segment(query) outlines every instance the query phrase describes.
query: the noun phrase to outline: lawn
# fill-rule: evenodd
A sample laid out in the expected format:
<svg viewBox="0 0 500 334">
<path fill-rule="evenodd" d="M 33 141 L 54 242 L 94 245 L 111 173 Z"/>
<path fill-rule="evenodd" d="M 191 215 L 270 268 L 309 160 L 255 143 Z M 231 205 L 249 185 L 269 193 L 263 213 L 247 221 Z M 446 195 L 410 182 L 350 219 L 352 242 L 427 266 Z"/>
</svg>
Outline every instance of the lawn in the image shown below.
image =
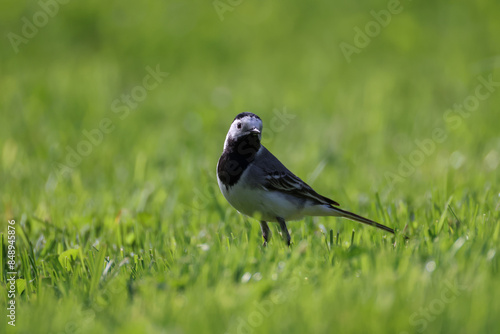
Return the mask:
<svg viewBox="0 0 500 334">
<path fill-rule="evenodd" d="M 383 1 L 331 2 L 169 1 L 159 2 L 46 1 L 17 2 L 10 0 L 0 3 L 0 28 L 4 37 L 0 48 L 0 299 L 1 333 L 495 333 L 500 327 L 500 279 L 499 262 L 500 212 L 500 43 L 500 3 L 493 1 Z M 264 249 L 258 221 L 240 215 L 225 200 L 217 186 L 215 169 L 231 119 L 243 110 L 256 113 L 264 121 L 263 144 L 286 165 L 320 193 L 339 202 L 341 207 L 397 229 L 396 236 L 344 219 L 317 217 L 288 223 L 293 243 L 289 249 L 280 238 L 278 227 L 272 225 L 273 239 Z"/>
</svg>

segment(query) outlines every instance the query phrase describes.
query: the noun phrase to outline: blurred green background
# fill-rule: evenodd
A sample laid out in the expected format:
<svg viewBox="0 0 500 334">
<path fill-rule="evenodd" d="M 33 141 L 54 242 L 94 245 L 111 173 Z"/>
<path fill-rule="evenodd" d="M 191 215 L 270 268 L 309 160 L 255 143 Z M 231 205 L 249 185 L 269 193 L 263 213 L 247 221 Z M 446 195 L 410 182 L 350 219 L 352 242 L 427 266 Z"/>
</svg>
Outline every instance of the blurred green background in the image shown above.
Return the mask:
<svg viewBox="0 0 500 334">
<path fill-rule="evenodd" d="M 265 319 L 265 325 L 255 331 L 418 331 L 422 327 L 408 323 L 408 316 L 440 295 L 444 279 L 468 281 L 469 295 L 489 308 L 463 308 L 466 298 L 429 323 L 433 332 L 490 331 L 498 327 L 498 259 L 496 255 L 499 218 L 500 92 L 497 84 L 466 118 L 451 110 L 474 94 L 482 79 L 500 82 L 500 3 L 493 1 L 402 1 L 388 23 L 347 60 L 340 47 L 341 42 L 356 46 L 356 31 L 375 21 L 372 11 L 388 13 L 392 1 L 283 2 L 219 1 L 121 1 L 17 2 L 8 0 L 0 3 L 0 28 L 3 37 L 0 49 L 0 146 L 1 232 L 6 230 L 7 220 L 14 218 L 21 229 L 17 250 L 31 267 L 18 269 L 30 284 L 20 297 L 18 330 L 28 332 L 114 331 L 147 332 L 237 331 L 238 315 L 252 309 L 252 302 L 290 281 L 306 256 L 313 264 L 318 280 L 304 289 L 297 302 L 281 308 L 285 314 L 298 315 L 308 310 L 308 318 Z M 214 172 L 228 127 L 236 113 L 252 111 L 264 120 L 264 145 L 301 178 L 344 207 L 408 232 L 416 238 L 407 248 L 393 253 L 378 231 L 335 219 L 313 219 L 290 224 L 295 244 L 307 243 L 288 252 L 276 236 L 269 253 L 261 253 L 258 223 L 238 216 L 219 193 Z M 351 241 L 351 229 L 356 228 L 355 241 L 364 245 L 361 258 L 341 248 L 328 255 L 322 230 L 339 230 L 342 240 Z M 103 244 L 108 248 L 107 260 L 114 259 L 115 280 L 93 283 L 93 257 Z M 96 300 L 106 309 L 75 329 L 65 327 L 76 310 L 88 311 Z M 60 254 L 69 249 L 83 250 L 74 271 L 57 266 Z M 422 155 L 415 141 L 432 139 L 434 129 L 443 130 L 447 138 Z M 388 181 L 410 157 L 420 157 L 409 174 L 392 183 Z M 141 89 L 152 68 L 167 73 L 153 90 Z M 477 240 L 456 263 L 451 260 L 457 240 Z M 98 294 L 110 286 L 128 287 L 124 297 L 103 297 Z M 246 271 L 265 275 L 251 286 L 241 287 L 242 276 Z M 272 271 L 284 262 L 289 273 L 282 282 L 272 279 Z M 67 153 L 80 148 L 86 152 L 70 167 Z M 359 258 L 373 264 L 359 264 L 364 283 L 354 283 Z M 425 269 L 430 260 L 439 264 L 431 279 Z M 88 131 L 95 134 L 95 145 L 82 144 Z M 128 108 L 122 99 L 137 95 Z M 116 266 L 125 258 L 140 261 Z M 98 130 L 104 119 L 108 133 Z M 335 266 L 331 254 L 343 258 Z"/>
</svg>

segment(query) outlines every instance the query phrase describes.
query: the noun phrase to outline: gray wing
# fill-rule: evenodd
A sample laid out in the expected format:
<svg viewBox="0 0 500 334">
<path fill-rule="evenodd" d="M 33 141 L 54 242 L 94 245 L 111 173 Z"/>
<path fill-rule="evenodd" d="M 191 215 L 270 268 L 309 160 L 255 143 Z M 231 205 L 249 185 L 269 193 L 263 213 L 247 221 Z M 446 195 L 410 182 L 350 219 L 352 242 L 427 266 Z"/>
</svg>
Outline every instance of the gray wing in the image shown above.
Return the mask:
<svg viewBox="0 0 500 334">
<path fill-rule="evenodd" d="M 271 153 L 263 146 L 261 148 L 262 152 L 260 157 L 256 161 L 255 167 L 259 170 L 262 178 L 261 183 L 264 188 L 271 191 L 277 191 L 307 200 L 309 200 L 318 205 L 327 204 L 335 206 L 339 206 L 339 203 L 319 194 L 302 180 L 290 171 Z"/>
</svg>

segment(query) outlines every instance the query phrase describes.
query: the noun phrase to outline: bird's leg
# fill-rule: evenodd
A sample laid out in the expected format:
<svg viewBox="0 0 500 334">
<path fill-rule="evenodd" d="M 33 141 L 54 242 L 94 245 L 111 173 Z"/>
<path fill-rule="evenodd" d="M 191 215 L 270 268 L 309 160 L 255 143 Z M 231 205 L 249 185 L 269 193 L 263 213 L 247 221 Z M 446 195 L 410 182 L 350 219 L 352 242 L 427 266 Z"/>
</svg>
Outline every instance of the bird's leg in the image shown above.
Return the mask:
<svg viewBox="0 0 500 334">
<path fill-rule="evenodd" d="M 288 246 L 290 246 L 290 244 L 291 238 L 287 228 L 286 223 L 284 219 L 280 217 L 276 217 L 281 229 L 282 233 L 282 235 Z"/>
<path fill-rule="evenodd" d="M 266 221 L 260 221 L 261 228 L 262 232 L 262 235 L 264 239 L 263 247 L 266 247 L 269 240 L 269 239 L 271 232 L 268 225 Z"/>
</svg>

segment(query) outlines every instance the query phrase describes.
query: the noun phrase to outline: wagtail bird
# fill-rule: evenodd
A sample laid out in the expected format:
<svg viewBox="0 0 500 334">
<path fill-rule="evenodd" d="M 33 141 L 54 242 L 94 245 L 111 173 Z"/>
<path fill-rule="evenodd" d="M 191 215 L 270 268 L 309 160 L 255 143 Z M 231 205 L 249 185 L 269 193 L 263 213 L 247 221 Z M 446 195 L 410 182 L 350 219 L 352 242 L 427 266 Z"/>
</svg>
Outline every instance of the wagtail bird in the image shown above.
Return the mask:
<svg viewBox="0 0 500 334">
<path fill-rule="evenodd" d="M 271 235 L 267 222 L 277 222 L 287 245 L 290 245 L 291 238 L 286 225 L 286 221 L 299 220 L 306 216 L 333 216 L 342 217 L 375 227 L 394 234 L 393 229 L 371 220 L 339 208 L 339 203 L 319 194 L 298 177 L 291 172 L 271 153 L 261 144 L 262 120 L 255 114 L 248 112 L 243 112 L 236 116 L 230 127 L 225 140 L 223 152 L 218 162 L 217 169 L 217 177 L 219 188 L 226 199 L 236 210 L 248 216 L 259 217 L 265 247 Z"/>
</svg>

